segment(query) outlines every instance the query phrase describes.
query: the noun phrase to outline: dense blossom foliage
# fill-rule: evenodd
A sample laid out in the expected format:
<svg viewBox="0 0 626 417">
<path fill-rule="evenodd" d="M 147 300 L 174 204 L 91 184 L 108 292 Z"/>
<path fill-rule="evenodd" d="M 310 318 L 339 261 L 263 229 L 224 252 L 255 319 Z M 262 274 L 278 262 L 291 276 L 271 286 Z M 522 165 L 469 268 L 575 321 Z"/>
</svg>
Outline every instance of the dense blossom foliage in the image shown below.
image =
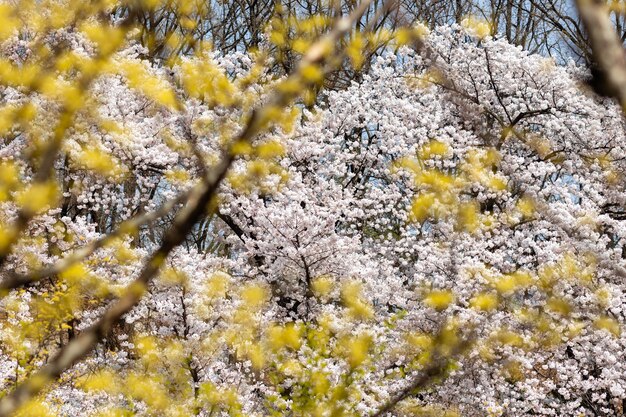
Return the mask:
<svg viewBox="0 0 626 417">
<path fill-rule="evenodd" d="M 123 44 L 122 26 L 56 30 L 40 43 L 66 52 L 55 60 L 57 77 L 27 82 L 29 58 L 41 53 L 20 37 L 4 39 L 0 68 L 19 68 L 22 78 L 11 85 L 9 70 L 1 74 L 0 254 L 4 281 L 33 278 L 0 293 L 0 388 L 4 395 L 32 378 L 55 354 L 105 315 L 117 299 L 134 292 L 144 296 L 90 353 L 18 410 L 18 416 L 213 416 L 217 415 L 424 416 L 622 415 L 626 395 L 624 266 L 626 139 L 621 108 L 586 91 L 586 71 L 573 65 L 565 67 L 489 36 L 491 28 L 471 17 L 461 25 L 364 36 L 353 34 L 341 59 L 359 68 L 359 52 L 366 43 L 388 45 L 365 72 L 345 90 L 318 92 L 325 77 L 323 66 L 304 63 L 291 77 L 274 77 L 268 70 L 277 58 L 259 52 L 220 54 L 206 50 L 162 64 L 144 58 L 149 51 L 138 43 Z M 198 183 L 224 156 L 225 146 L 235 155 L 226 178 L 187 238 L 162 259 L 153 256 Z M 41 179 L 36 167 L 58 135 L 63 137 L 51 170 L 54 178 Z M 147 264 L 161 267 L 157 279 L 140 288 L 135 281 Z M 280 30 L 271 27 L 264 41 L 268 48 L 285 47 Z M 253 120 L 256 136 L 233 141 Z M 84 91 L 72 88 L 76 72 L 83 76 Z M 300 47 L 302 53 L 319 46 L 313 38 Z M 322 18 L 298 25 L 316 27 L 329 23 Z M 98 72 L 90 66 L 107 58 Z"/>
</svg>

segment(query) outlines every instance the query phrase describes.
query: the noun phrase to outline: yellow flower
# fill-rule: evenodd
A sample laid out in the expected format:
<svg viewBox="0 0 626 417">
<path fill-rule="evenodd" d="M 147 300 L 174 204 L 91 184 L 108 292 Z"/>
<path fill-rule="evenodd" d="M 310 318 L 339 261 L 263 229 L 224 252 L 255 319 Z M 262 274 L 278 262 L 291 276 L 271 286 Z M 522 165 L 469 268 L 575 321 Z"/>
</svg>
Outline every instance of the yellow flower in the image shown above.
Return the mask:
<svg viewBox="0 0 626 417">
<path fill-rule="evenodd" d="M 470 306 L 475 309 L 484 311 L 488 311 L 492 310 L 497 307 L 498 303 L 498 299 L 497 295 L 490 293 L 483 293 L 477 295 L 470 300 Z"/>
<path fill-rule="evenodd" d="M 434 156 L 445 156 L 449 151 L 449 147 L 446 143 L 436 140 L 432 140 L 421 147 L 418 153 L 419 157 L 423 160 L 431 158 Z"/>
<path fill-rule="evenodd" d="M 604 316 L 595 320 L 594 324 L 596 328 L 606 330 L 611 333 L 615 336 L 619 336 L 621 333 L 621 328 L 619 323 L 615 320 L 609 317 Z"/>
<path fill-rule="evenodd" d="M 414 221 L 422 222 L 430 216 L 432 212 L 432 208 L 435 202 L 435 198 L 434 194 L 430 193 L 423 193 L 414 199 L 411 209 L 411 214 Z"/>
<path fill-rule="evenodd" d="M 436 310 L 441 311 L 447 308 L 455 299 L 454 295 L 449 291 L 443 290 L 441 291 L 433 291 L 428 294 L 423 300 L 426 305 Z"/>
<path fill-rule="evenodd" d="M 463 203 L 459 206 L 458 210 L 457 225 L 458 229 L 468 231 L 466 232 L 472 233 L 476 231 L 480 226 L 479 217 L 479 208 L 478 203 L 474 202 L 466 202 L 468 203 Z"/>
<path fill-rule="evenodd" d="M 266 301 L 267 297 L 267 292 L 265 288 L 260 285 L 256 284 L 246 286 L 242 291 L 241 294 L 242 299 L 248 307 L 252 308 L 256 308 L 262 305 Z"/>
<path fill-rule="evenodd" d="M 40 213 L 46 209 L 46 208 L 55 204 L 58 197 L 58 188 L 56 182 L 51 180 L 44 183 L 36 183 L 29 186 L 19 194 L 17 199 L 19 204 L 23 207 L 23 209 L 31 213 L 36 214 Z"/>
<path fill-rule="evenodd" d="M 526 196 L 522 196 L 518 201 L 516 205 L 517 209 L 524 218 L 529 218 L 533 216 L 535 212 L 535 204 L 532 198 Z"/>
<path fill-rule="evenodd" d="M 372 306 L 367 302 L 361 298 L 361 284 L 355 281 L 346 283 L 342 289 L 342 298 L 344 305 L 348 308 L 350 315 L 358 319 L 369 319 L 373 317 L 374 312 Z"/>
<path fill-rule="evenodd" d="M 321 276 L 314 279 L 311 284 L 312 290 L 317 297 L 325 297 L 329 295 L 333 288 L 334 281 L 330 277 L 326 276 Z"/>
<path fill-rule="evenodd" d="M 322 69 L 317 65 L 313 64 L 309 64 L 300 69 L 300 73 L 304 80 L 310 83 L 315 83 L 319 82 L 323 79 L 324 75 Z"/>
<path fill-rule="evenodd" d="M 284 347 L 288 347 L 297 350 L 301 344 L 300 333 L 300 328 L 291 323 L 284 326 L 273 326 L 268 330 L 269 342 L 274 349 L 280 349 Z"/>
<path fill-rule="evenodd" d="M 355 368 L 362 364 L 367 358 L 370 347 L 372 342 L 372 338 L 368 335 L 362 335 L 351 340 L 349 350 L 349 356 L 348 358 L 351 368 Z"/>
<path fill-rule="evenodd" d="M 491 25 L 487 22 L 483 20 L 477 18 L 473 16 L 469 16 L 462 20 L 461 25 L 466 29 L 468 33 L 480 39 L 482 39 L 490 35 L 492 31 Z"/>
<path fill-rule="evenodd" d="M 219 271 L 214 273 L 212 277 L 208 279 L 207 286 L 207 291 L 208 295 L 212 298 L 223 298 L 226 294 L 230 280 L 230 276 L 223 272 Z"/>
</svg>

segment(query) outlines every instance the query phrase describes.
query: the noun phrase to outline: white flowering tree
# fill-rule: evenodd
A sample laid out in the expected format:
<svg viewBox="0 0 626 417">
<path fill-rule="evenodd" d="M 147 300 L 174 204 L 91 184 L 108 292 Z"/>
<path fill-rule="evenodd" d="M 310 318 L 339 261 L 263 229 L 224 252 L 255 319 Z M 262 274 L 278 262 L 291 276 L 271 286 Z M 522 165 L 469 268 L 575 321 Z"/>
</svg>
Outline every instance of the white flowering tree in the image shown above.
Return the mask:
<svg viewBox="0 0 626 417">
<path fill-rule="evenodd" d="M 586 88 L 587 71 L 574 66 L 564 67 L 490 36 L 493 28 L 474 18 L 430 32 L 422 26 L 392 32 L 354 25 L 368 9 L 367 1 L 341 19 L 272 20 L 259 51 L 219 54 L 206 45 L 162 63 L 151 58 L 132 22 L 157 3 L 75 5 L 69 14 L 54 1 L 47 10 L 24 1 L 19 9 L 3 5 L 1 80 L 0 213 L 0 416 L 383 416 L 431 416 L 622 415 L 626 391 L 624 317 L 624 248 L 626 139 L 621 108 Z M 360 78 L 341 91 L 323 91 L 324 78 L 349 65 L 357 71 L 373 51 L 380 52 Z M 291 75 L 276 77 L 272 70 L 286 50 L 300 59 Z M 169 46 L 190 43 L 172 32 Z M 287 39 L 294 30 L 303 36 Z"/>
</svg>

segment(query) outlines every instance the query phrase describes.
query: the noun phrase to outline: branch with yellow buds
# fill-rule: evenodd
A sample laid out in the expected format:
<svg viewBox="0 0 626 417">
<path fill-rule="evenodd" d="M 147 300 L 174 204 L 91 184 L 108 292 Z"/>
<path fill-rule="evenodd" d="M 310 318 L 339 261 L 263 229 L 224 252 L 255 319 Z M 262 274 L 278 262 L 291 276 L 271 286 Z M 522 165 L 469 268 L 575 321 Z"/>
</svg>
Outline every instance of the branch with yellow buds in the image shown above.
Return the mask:
<svg viewBox="0 0 626 417">
<path fill-rule="evenodd" d="M 300 84 L 300 89 L 296 90 L 279 87 L 267 103 L 252 111 L 245 127 L 223 153 L 221 160 L 209 170 L 208 174 L 191 192 L 184 208 L 179 211 L 172 224 L 166 232 L 159 247 L 148 259 L 138 277 L 127 287 L 122 296 L 109 307 L 98 321 L 65 344 L 41 369 L 0 400 L 0 417 L 7 417 L 15 412 L 19 407 L 42 391 L 47 385 L 55 380 L 75 363 L 89 353 L 102 338 L 106 337 L 123 316 L 131 310 L 141 299 L 149 284 L 158 273 L 171 251 L 182 243 L 195 224 L 204 215 L 207 206 L 215 196 L 220 185 L 238 155 L 232 149 L 240 144 L 250 142 L 255 136 L 269 128 L 272 123 L 271 115 L 275 114 L 276 110 L 285 108 L 301 95 L 303 90 L 313 85 L 317 80 L 308 80 L 306 74 L 312 66 L 320 66 L 332 53 L 336 41 L 351 29 L 353 23 L 358 20 L 367 9 L 371 0 L 361 2 L 352 14 L 337 21 L 333 29 L 314 44 L 310 48 L 303 57 L 295 73 L 283 82 L 293 84 L 294 80 Z M 331 69 L 325 67 L 324 76 Z"/>
</svg>

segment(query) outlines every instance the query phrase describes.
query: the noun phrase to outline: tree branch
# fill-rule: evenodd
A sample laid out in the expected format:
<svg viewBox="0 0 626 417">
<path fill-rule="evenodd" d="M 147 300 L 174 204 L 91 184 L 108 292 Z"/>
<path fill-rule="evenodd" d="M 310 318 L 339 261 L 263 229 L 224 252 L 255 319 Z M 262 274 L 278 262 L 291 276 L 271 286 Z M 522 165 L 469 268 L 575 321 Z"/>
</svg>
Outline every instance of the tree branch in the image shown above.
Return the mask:
<svg viewBox="0 0 626 417">
<path fill-rule="evenodd" d="M 140 301 L 148 285 L 155 276 L 171 251 L 183 242 L 189 232 L 205 212 L 208 204 L 217 192 L 219 186 L 236 157 L 232 149 L 233 145 L 250 141 L 270 123 L 271 110 L 285 107 L 295 100 L 305 88 L 310 87 L 301 77 L 301 70 L 310 65 L 320 65 L 327 57 L 328 45 L 335 45 L 340 38 L 351 30 L 353 23 L 359 19 L 368 8 L 372 0 L 363 0 L 350 15 L 337 20 L 333 29 L 312 45 L 303 57 L 296 72 L 289 77 L 302 83 L 303 89 L 297 92 L 277 89 L 267 103 L 252 111 L 244 129 L 229 145 L 218 164 L 211 169 L 208 175 L 192 190 L 185 207 L 178 212 L 173 223 L 165 233 L 160 246 L 147 261 L 139 275 L 127 288 L 123 295 L 109 307 L 97 322 L 64 345 L 49 362 L 10 393 L 0 399 L 0 417 L 7 417 L 15 412 L 21 405 L 41 392 L 47 384 L 55 380 L 66 370 L 90 352 L 102 338 L 108 334 L 116 323 Z M 330 72 L 330 68 L 325 71 L 324 76 Z M 336 55 L 343 56 L 343 52 Z"/>
<path fill-rule="evenodd" d="M 626 56 L 621 42 L 609 17 L 605 1 L 601 0 L 577 0 L 576 3 L 582 20 L 588 34 L 594 58 L 601 72 L 601 78 L 594 80 L 601 90 L 616 98 L 621 105 L 623 110 L 626 110 Z"/>
<path fill-rule="evenodd" d="M 27 286 L 40 280 L 60 273 L 74 264 L 83 260 L 116 238 L 121 237 L 132 231 L 136 230 L 143 225 L 148 224 L 168 214 L 177 206 L 184 203 L 190 195 L 189 190 L 174 199 L 167 202 L 154 211 L 143 214 L 123 222 L 114 230 L 98 239 L 92 241 L 51 265 L 40 270 L 23 275 L 14 273 L 0 283 L 0 298 L 7 294 L 10 290 L 21 287 Z"/>
</svg>

